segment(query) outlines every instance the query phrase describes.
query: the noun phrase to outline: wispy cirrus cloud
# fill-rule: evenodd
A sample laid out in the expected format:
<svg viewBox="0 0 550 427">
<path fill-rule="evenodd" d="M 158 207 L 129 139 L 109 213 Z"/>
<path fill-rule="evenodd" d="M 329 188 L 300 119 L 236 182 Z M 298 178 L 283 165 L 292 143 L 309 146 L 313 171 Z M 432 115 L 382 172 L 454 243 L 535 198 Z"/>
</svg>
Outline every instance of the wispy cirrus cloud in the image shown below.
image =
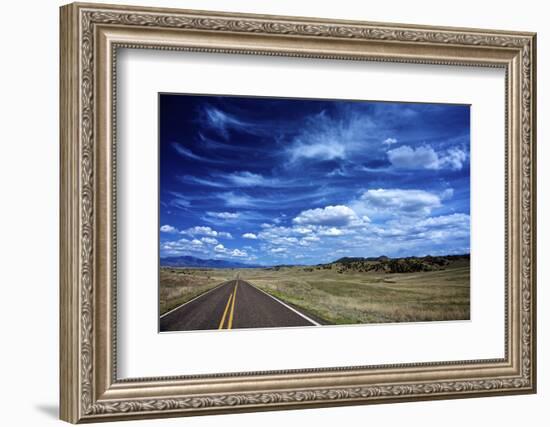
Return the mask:
<svg viewBox="0 0 550 427">
<path fill-rule="evenodd" d="M 202 108 L 203 122 L 207 129 L 214 131 L 219 135 L 227 139 L 231 131 L 260 136 L 273 135 L 273 132 L 281 127 L 281 123 L 275 123 L 271 120 L 264 118 L 260 120 L 249 117 L 242 117 L 242 111 L 240 116 L 221 108 L 215 107 L 211 105 L 207 105 Z"/>
<path fill-rule="evenodd" d="M 345 160 L 358 149 L 361 142 L 367 142 L 368 132 L 374 127 L 370 117 L 360 116 L 352 111 L 348 111 L 349 114 L 344 114 L 333 117 L 323 110 L 319 114 L 309 117 L 300 133 L 295 138 L 286 151 L 291 162 L 295 163 L 301 160 L 328 161 L 333 160 Z"/>
<path fill-rule="evenodd" d="M 173 149 L 182 157 L 183 157 L 200 162 L 220 164 L 224 162 L 211 156 L 202 156 L 195 153 L 191 150 L 187 148 L 180 143 L 174 142 L 172 144 Z"/>
<path fill-rule="evenodd" d="M 264 175 L 244 170 L 230 173 L 218 173 L 214 174 L 210 177 L 205 178 L 188 175 L 181 176 L 180 180 L 185 183 L 191 183 L 218 188 L 226 188 L 230 186 L 238 188 L 255 187 L 264 187 L 277 188 L 292 185 L 294 181 L 286 180 L 282 180 L 278 178 L 264 176 Z"/>
<path fill-rule="evenodd" d="M 273 210 L 277 211 L 306 203 L 315 200 L 320 202 L 325 198 L 339 191 L 335 189 L 327 189 L 319 188 L 308 192 L 302 192 L 294 194 L 278 194 L 255 196 L 239 191 L 232 191 L 216 193 L 215 197 L 223 201 L 225 206 L 229 208 L 242 208 L 262 210 Z"/>
<path fill-rule="evenodd" d="M 183 210 L 188 210 L 191 206 L 191 202 L 186 195 L 183 194 L 178 192 L 167 192 L 170 197 L 169 201 L 166 204 L 167 206 L 172 207 Z"/>
<path fill-rule="evenodd" d="M 160 233 L 161 242 L 174 241 L 161 251 L 161 255 L 183 251 L 204 257 L 236 257 L 244 261 L 252 259 L 250 253 L 267 265 L 295 260 L 308 264 L 333 260 L 337 256 L 409 255 L 427 253 L 456 253 L 469 248 L 469 107 L 459 106 L 352 101 L 310 100 L 186 95 L 167 98 L 169 124 L 161 117 L 161 198 L 160 219 L 164 231 Z"/>
</svg>

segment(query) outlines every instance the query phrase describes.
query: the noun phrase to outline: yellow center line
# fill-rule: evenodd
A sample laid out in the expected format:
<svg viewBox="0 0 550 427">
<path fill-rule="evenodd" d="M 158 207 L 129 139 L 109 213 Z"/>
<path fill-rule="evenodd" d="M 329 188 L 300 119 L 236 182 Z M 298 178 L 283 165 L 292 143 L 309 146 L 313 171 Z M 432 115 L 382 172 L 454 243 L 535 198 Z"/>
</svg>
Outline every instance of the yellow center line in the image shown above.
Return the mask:
<svg viewBox="0 0 550 427">
<path fill-rule="evenodd" d="M 219 325 L 219 329 L 222 329 L 224 324 L 227 313 L 232 300 L 233 295 L 233 291 L 230 295 L 227 303 L 222 317 Z"/>
<path fill-rule="evenodd" d="M 232 327 L 233 321 L 234 311 L 236 296 L 237 288 L 239 283 L 237 279 L 237 282 L 234 289 L 233 295 L 233 299 L 231 305 L 231 309 L 229 317 L 227 329 L 231 329 Z"/>
</svg>

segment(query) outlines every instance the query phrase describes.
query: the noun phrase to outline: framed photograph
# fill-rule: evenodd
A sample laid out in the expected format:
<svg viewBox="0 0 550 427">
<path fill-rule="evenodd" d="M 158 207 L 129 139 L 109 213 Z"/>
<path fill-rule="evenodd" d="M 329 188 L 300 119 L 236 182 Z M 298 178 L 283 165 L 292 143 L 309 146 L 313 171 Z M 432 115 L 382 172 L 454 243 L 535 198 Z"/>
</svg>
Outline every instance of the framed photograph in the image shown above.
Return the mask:
<svg viewBox="0 0 550 427">
<path fill-rule="evenodd" d="M 528 33 L 88 4 L 73 4 L 61 7 L 61 346 L 60 350 L 61 418 L 72 423 L 297 408 L 528 393 L 536 392 L 535 121 L 535 34 Z"/>
</svg>

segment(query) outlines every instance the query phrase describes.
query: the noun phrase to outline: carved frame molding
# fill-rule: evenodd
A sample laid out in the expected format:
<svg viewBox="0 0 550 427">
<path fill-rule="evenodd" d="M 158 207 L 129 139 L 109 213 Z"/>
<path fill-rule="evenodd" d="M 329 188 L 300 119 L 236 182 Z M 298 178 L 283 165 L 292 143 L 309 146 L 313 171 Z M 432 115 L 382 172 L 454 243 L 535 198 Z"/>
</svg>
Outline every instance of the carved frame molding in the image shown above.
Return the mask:
<svg viewBox="0 0 550 427">
<path fill-rule="evenodd" d="M 303 407 L 476 396 L 505 393 L 533 393 L 536 387 L 535 294 L 535 34 L 525 33 L 296 18 L 87 4 L 72 4 L 61 8 L 61 327 L 61 419 L 72 422 L 95 421 Z M 504 67 L 507 73 L 507 167 L 507 202 L 506 223 L 507 258 L 506 357 L 501 360 L 433 363 L 374 367 L 352 367 L 173 378 L 155 378 L 120 381 L 116 378 L 116 183 L 116 71 L 116 50 L 121 47 L 290 56 L 356 60 Z"/>
</svg>

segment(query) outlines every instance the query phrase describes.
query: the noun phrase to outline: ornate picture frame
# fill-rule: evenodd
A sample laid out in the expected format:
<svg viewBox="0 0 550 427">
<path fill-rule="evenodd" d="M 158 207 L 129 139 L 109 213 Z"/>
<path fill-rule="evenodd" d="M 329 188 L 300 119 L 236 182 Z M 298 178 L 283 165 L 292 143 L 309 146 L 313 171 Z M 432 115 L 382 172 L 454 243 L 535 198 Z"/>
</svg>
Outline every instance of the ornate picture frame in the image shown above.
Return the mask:
<svg viewBox="0 0 550 427">
<path fill-rule="evenodd" d="M 76 3 L 61 7 L 60 120 L 61 149 L 60 290 L 60 418 L 71 423 L 299 408 L 530 393 L 536 392 L 536 115 L 536 35 L 531 33 L 360 22 Z M 495 67 L 506 70 L 505 169 L 506 202 L 505 221 L 505 357 L 499 359 L 370 366 L 344 366 L 332 368 L 172 377 L 117 379 L 116 289 L 117 247 L 116 220 L 116 61 L 119 48 L 166 50 L 405 63 Z"/>
</svg>

